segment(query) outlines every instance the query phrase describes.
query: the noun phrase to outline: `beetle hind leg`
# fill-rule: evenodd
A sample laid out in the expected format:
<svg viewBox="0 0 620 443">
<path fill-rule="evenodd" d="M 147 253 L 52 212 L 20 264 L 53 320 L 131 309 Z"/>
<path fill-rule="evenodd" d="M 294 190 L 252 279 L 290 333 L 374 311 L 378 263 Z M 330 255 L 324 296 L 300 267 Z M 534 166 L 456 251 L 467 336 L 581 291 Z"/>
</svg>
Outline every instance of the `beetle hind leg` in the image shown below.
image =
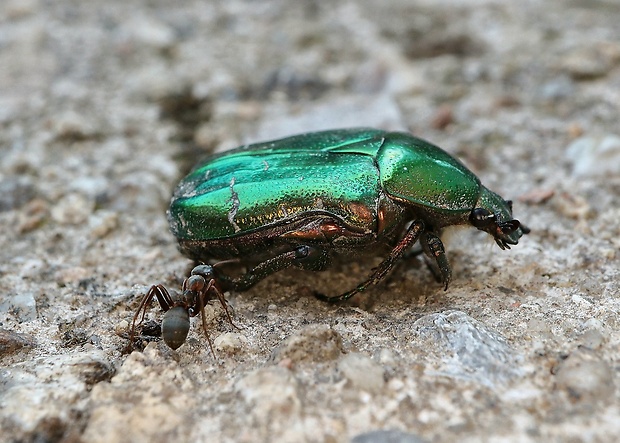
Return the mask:
<svg viewBox="0 0 620 443">
<path fill-rule="evenodd" d="M 412 223 L 404 236 L 392 250 L 388 256 L 374 271 L 366 280 L 353 289 L 340 295 L 331 297 L 316 293 L 316 297 L 323 301 L 332 302 L 344 301 L 350 298 L 357 293 L 362 292 L 370 286 L 379 282 L 386 276 L 393 267 L 397 261 L 401 259 L 405 253 L 420 237 L 424 230 L 424 223 L 418 220 Z"/>
</svg>

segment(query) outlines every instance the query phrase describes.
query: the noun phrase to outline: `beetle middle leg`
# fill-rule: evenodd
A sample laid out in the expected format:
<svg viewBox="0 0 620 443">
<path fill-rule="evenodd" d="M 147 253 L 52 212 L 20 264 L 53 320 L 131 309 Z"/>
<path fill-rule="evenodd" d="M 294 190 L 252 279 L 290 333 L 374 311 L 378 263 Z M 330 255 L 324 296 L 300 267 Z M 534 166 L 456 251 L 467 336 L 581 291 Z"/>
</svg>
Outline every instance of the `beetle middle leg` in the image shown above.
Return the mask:
<svg viewBox="0 0 620 443">
<path fill-rule="evenodd" d="M 274 257 L 260 263 L 238 278 L 229 280 L 232 288 L 237 291 L 242 291 L 246 290 L 268 276 L 285 269 L 294 266 L 307 270 L 318 271 L 326 269 L 330 262 L 329 254 L 322 248 L 316 246 L 304 245 L 300 245 L 289 251 L 280 254 Z"/>
<path fill-rule="evenodd" d="M 428 265 L 440 282 L 444 283 L 444 289 L 446 291 L 451 280 L 452 272 L 446 255 L 444 246 L 440 238 L 436 235 L 430 232 L 423 232 L 420 239 L 423 250 L 427 256 L 436 262 Z M 433 267 L 436 263 L 437 268 Z"/>
</svg>

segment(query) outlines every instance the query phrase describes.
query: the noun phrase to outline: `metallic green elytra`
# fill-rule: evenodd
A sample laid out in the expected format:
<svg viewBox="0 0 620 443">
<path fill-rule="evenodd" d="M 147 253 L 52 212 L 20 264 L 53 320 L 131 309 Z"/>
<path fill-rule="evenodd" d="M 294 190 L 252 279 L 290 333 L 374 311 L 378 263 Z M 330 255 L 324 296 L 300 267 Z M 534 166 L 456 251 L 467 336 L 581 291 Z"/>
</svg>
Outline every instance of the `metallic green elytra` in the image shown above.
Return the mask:
<svg viewBox="0 0 620 443">
<path fill-rule="evenodd" d="M 178 239 L 180 250 L 190 258 L 205 263 L 234 259 L 248 267 L 247 273 L 235 277 L 225 274 L 218 265 L 200 265 L 190 278 L 198 276 L 204 280 L 194 292 L 185 288 L 180 300 L 165 299 L 165 311 L 175 306 L 185 306 L 189 316 L 197 315 L 207 301 L 216 295 L 225 306 L 222 293 L 228 290 L 243 291 L 271 274 L 291 266 L 317 271 L 326 269 L 335 254 L 355 259 L 360 253 L 386 250 L 386 258 L 365 281 L 346 293 L 333 297 L 319 296 L 330 301 L 344 300 L 382 279 L 399 259 L 418 241 L 446 289 L 451 278 L 451 270 L 440 237 L 445 228 L 458 225 L 469 225 L 489 233 L 503 250 L 515 244 L 529 230 L 512 217 L 512 204 L 484 187 L 478 178 L 459 161 L 438 147 L 405 133 L 361 128 L 309 133 L 267 142 L 248 145 L 207 158 L 182 180 L 174 193 L 168 214 L 171 230 Z"/>
</svg>

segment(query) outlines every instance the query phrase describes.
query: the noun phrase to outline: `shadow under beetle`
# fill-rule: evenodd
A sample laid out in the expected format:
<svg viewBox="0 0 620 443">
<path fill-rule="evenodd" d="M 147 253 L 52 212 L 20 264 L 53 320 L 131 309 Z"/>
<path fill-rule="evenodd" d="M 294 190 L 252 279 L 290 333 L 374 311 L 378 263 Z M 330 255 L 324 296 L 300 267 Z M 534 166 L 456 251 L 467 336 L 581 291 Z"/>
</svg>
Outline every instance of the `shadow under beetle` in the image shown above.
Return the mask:
<svg viewBox="0 0 620 443">
<path fill-rule="evenodd" d="M 184 343 L 189 330 L 189 318 L 203 312 L 206 302 L 217 298 L 230 316 L 223 293 L 227 291 L 244 291 L 269 275 L 292 266 L 311 271 L 322 271 L 329 267 L 333 254 L 354 258 L 364 252 L 376 252 L 379 246 L 387 245 L 392 250 L 367 279 L 348 292 L 332 297 L 317 295 L 321 299 L 332 302 L 345 300 L 382 280 L 398 260 L 418 241 L 446 290 L 451 279 L 451 270 L 440 235 L 445 228 L 458 225 L 469 225 L 490 234 L 501 249 L 508 249 L 530 230 L 512 217 L 512 204 L 482 185 L 479 179 L 460 162 L 438 147 L 405 133 L 359 128 L 308 133 L 273 141 L 248 145 L 207 158 L 181 181 L 173 195 L 168 214 L 171 231 L 177 237 L 181 252 L 190 258 L 203 263 L 234 259 L 247 267 L 247 273 L 237 277 L 228 276 L 215 265 L 198 265 L 184 282 L 182 295 L 173 298 L 162 285 L 153 285 L 142 301 L 133 320 L 132 337 L 140 311 L 143 319 L 148 303 L 155 297 L 166 314 L 162 326 L 164 340 L 174 350 Z M 208 335 L 203 315 L 203 328 Z"/>
</svg>

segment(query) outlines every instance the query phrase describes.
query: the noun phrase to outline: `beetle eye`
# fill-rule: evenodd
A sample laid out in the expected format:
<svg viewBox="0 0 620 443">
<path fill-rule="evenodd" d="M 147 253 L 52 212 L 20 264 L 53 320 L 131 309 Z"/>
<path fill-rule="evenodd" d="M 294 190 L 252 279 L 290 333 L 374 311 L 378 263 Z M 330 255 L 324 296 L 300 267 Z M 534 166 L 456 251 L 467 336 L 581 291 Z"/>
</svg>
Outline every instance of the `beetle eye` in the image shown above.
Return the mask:
<svg viewBox="0 0 620 443">
<path fill-rule="evenodd" d="M 495 224 L 495 215 L 489 211 L 483 208 L 476 208 L 472 210 L 469 219 L 473 226 L 479 229 L 487 229 Z"/>
</svg>

